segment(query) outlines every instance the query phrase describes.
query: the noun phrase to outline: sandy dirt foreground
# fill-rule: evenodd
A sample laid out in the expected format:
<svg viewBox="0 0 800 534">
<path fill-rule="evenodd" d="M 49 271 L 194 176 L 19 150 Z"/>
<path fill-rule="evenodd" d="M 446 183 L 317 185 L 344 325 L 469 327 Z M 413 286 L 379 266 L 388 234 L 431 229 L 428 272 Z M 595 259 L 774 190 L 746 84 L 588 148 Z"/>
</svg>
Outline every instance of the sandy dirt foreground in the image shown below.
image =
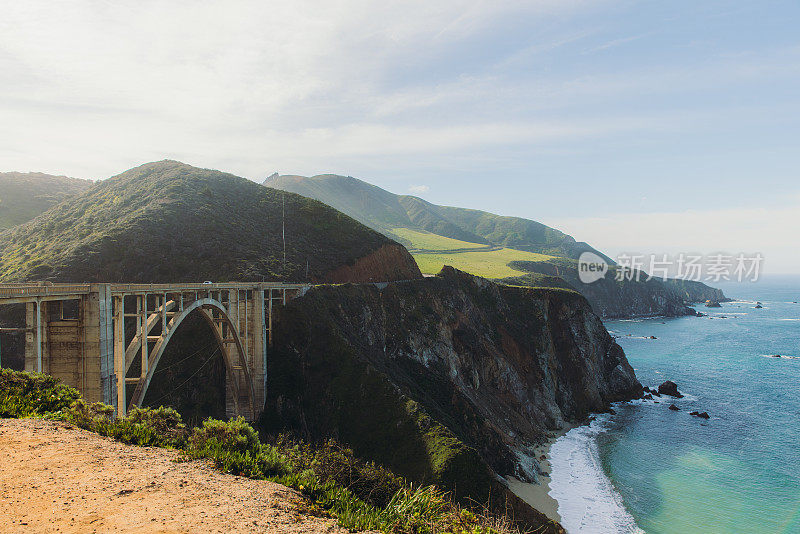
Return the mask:
<svg viewBox="0 0 800 534">
<path fill-rule="evenodd" d="M 336 527 L 334 520 L 301 515 L 296 508 L 302 500 L 296 491 L 274 483 L 221 474 L 203 462 L 175 462 L 178 452 L 161 449 L 127 446 L 101 436 L 59 423 L 29 419 L 0 419 L 0 533 L 45 532 L 139 532 L 144 533 L 227 532 L 296 533 L 347 532 Z"/>
</svg>

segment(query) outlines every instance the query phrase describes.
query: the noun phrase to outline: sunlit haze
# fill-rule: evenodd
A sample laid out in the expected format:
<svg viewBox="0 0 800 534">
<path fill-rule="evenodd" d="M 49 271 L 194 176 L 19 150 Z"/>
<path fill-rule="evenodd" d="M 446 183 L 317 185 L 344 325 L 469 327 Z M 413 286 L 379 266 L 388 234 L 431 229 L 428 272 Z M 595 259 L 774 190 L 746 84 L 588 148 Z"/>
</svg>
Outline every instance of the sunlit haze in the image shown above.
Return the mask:
<svg viewBox="0 0 800 534">
<path fill-rule="evenodd" d="M 0 15 L 0 171 L 36 171 L 100 180 L 145 162 L 167 158 L 222 170 L 260 181 L 273 172 L 307 175 L 333 173 L 355 176 L 396 193 L 415 194 L 433 202 L 537 219 L 609 253 L 762 252 L 767 273 L 800 272 L 800 251 L 792 234 L 800 225 L 800 31 L 800 3 L 788 1 L 683 1 L 663 2 L 530 0 L 517 2 L 102 2 L 1 2 Z"/>
</svg>

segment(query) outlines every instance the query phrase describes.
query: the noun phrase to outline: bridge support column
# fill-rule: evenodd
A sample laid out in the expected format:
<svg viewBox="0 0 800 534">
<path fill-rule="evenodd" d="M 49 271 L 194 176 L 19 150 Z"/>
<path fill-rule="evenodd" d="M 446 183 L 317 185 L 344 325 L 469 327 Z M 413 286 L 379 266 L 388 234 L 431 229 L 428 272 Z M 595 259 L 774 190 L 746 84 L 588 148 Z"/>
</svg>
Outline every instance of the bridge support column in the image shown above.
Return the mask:
<svg viewBox="0 0 800 534">
<path fill-rule="evenodd" d="M 253 360 L 251 369 L 253 369 L 251 377 L 253 383 L 254 397 L 254 407 L 257 417 L 263 409 L 266 395 L 267 363 L 267 337 L 264 290 L 260 289 L 253 292 L 253 318 L 251 335 L 252 341 L 250 352 Z"/>
<path fill-rule="evenodd" d="M 47 329 L 47 312 L 42 309 L 48 307 L 46 302 L 37 301 L 26 303 L 26 310 L 25 362 L 25 370 L 29 372 L 34 372 L 47 373 L 48 361 L 46 337 Z"/>
<path fill-rule="evenodd" d="M 65 318 L 63 313 L 64 301 L 44 301 L 30 302 L 26 304 L 26 320 L 25 371 L 47 373 L 59 379 L 65 384 L 79 389 L 87 402 L 110 401 L 103 394 L 101 379 L 100 353 L 102 344 L 100 340 L 101 332 L 99 321 L 101 316 L 99 292 L 76 297 L 77 304 L 77 317 Z"/>
<path fill-rule="evenodd" d="M 122 295 L 113 297 L 113 347 L 114 377 L 116 385 L 115 411 L 118 417 L 125 417 L 127 410 L 126 384 L 125 380 L 126 374 L 126 345 L 124 316 L 125 318 L 124 298 L 124 294 Z"/>
<path fill-rule="evenodd" d="M 116 381 L 114 377 L 113 344 L 113 328 L 111 294 L 109 284 L 93 284 L 90 293 L 82 300 L 83 347 L 84 387 L 82 391 L 85 400 L 92 402 L 103 402 L 110 405 L 116 404 Z"/>
</svg>

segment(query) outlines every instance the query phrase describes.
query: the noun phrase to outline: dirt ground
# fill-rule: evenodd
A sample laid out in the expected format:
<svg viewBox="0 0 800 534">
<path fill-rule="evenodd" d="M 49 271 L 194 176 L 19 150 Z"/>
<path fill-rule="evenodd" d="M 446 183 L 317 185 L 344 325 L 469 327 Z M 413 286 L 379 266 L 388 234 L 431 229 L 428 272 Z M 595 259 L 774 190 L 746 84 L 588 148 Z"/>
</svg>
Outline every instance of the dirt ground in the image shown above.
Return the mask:
<svg viewBox="0 0 800 534">
<path fill-rule="evenodd" d="M 132 532 L 151 533 L 226 532 L 294 533 L 347 532 L 335 526 L 335 520 L 302 515 L 296 507 L 302 500 L 296 491 L 274 483 L 221 474 L 204 462 L 176 462 L 177 452 L 162 449 L 127 446 L 101 436 L 59 423 L 30 419 L 0 419 L 0 533 L 43 532 Z"/>
</svg>

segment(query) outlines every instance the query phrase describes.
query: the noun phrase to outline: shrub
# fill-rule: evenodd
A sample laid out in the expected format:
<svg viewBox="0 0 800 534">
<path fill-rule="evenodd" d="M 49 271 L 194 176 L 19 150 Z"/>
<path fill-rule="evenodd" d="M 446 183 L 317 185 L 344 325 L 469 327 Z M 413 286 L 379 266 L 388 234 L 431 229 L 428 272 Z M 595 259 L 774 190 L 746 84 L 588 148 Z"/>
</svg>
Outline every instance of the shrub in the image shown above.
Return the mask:
<svg viewBox="0 0 800 534">
<path fill-rule="evenodd" d="M 314 446 L 294 440 L 286 435 L 282 435 L 277 438 L 275 446 L 286 453 L 290 458 L 295 469 L 300 470 L 311 469 L 323 481 L 333 481 L 350 491 L 360 499 L 373 506 L 386 507 L 396 492 L 406 485 L 406 481 L 385 468 L 373 462 L 367 462 L 356 457 L 351 449 L 345 447 L 333 440 Z"/>
<path fill-rule="evenodd" d="M 204 421 L 201 427 L 195 428 L 191 436 L 189 445 L 190 449 L 223 450 L 244 454 L 249 453 L 253 455 L 258 454 L 261 444 L 257 433 L 241 416 L 226 422 L 214 419 L 208 419 Z"/>
<path fill-rule="evenodd" d="M 129 444 L 170 448 L 181 448 L 185 445 L 187 432 L 179 414 L 171 408 L 162 407 L 156 408 L 133 408 L 126 417 L 100 422 L 95 431 Z"/>
<path fill-rule="evenodd" d="M 125 443 L 141 446 L 152 446 L 168 448 L 182 448 L 186 442 L 187 431 L 179 413 L 173 409 L 165 407 L 153 408 L 133 408 L 126 417 L 114 418 L 114 407 L 98 402 L 87 405 L 82 399 L 78 399 L 66 410 L 47 415 L 47 417 L 73 423 L 78 427 L 111 437 Z"/>
<path fill-rule="evenodd" d="M 75 389 L 62 384 L 56 379 L 50 376 L 38 373 L 18 372 L 7 369 L 0 369 L 0 417 L 10 417 L 15 418 L 36 416 L 67 409 L 74 402 L 80 398 L 79 392 Z"/>
<path fill-rule="evenodd" d="M 62 410 L 47 417 L 71 422 L 77 426 L 84 429 L 95 431 L 103 424 L 112 421 L 114 417 L 114 411 L 113 407 L 100 402 L 87 404 L 81 399 L 76 399 L 67 410 Z"/>
<path fill-rule="evenodd" d="M 261 479 L 278 476 L 286 476 L 291 470 L 286 458 L 274 447 L 262 445 L 256 432 L 241 416 L 226 422 L 208 418 L 201 427 L 195 428 L 188 442 L 185 454 L 191 458 L 211 458 L 219 468 L 226 472 L 242 476 Z"/>
</svg>

